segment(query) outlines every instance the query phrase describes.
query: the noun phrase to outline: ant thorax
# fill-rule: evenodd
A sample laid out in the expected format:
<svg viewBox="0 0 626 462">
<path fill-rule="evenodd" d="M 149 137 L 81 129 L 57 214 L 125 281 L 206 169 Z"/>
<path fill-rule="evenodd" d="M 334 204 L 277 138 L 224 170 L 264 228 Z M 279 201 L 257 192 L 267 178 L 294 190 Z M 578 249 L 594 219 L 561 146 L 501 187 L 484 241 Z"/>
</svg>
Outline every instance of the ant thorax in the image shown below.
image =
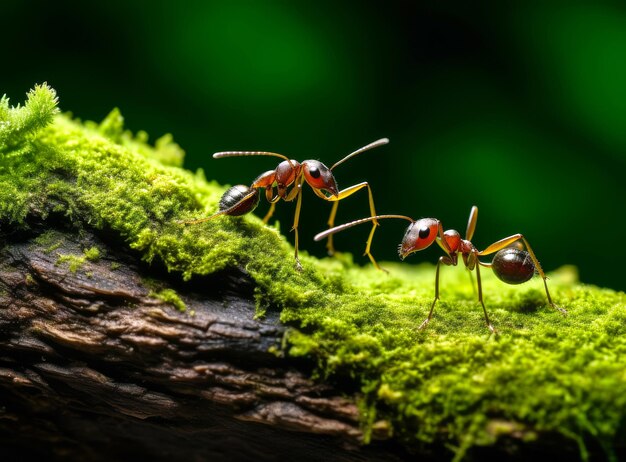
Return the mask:
<svg viewBox="0 0 626 462">
<path fill-rule="evenodd" d="M 275 171 L 274 180 L 279 188 L 286 187 L 294 183 L 299 175 L 301 170 L 301 166 L 300 163 L 294 160 L 285 160 L 278 165 Z"/>
<path fill-rule="evenodd" d="M 448 247 L 449 251 L 453 254 L 457 252 L 461 243 L 461 237 L 459 232 L 453 229 L 449 230 L 446 230 L 443 235 L 443 239 L 444 239 Z M 444 246 L 443 248 L 446 252 L 447 251 Z"/>
<path fill-rule="evenodd" d="M 468 240 L 462 239 L 459 244 L 458 251 L 459 252 L 463 254 L 467 254 L 471 253 L 476 250 L 475 246 Z"/>
</svg>

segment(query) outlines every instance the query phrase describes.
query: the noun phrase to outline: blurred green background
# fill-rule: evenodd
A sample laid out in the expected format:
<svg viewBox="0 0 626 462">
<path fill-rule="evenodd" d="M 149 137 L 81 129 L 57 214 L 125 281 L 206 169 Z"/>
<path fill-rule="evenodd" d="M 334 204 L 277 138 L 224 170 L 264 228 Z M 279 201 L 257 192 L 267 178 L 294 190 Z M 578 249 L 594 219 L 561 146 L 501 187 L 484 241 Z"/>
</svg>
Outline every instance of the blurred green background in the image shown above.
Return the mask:
<svg viewBox="0 0 626 462">
<path fill-rule="evenodd" d="M 222 150 L 272 150 L 299 160 L 314 158 L 330 165 L 353 150 L 383 136 L 391 138 L 391 144 L 350 160 L 334 172 L 341 188 L 366 180 L 372 185 L 378 212 L 441 218 L 444 227 L 464 231 L 471 205 L 479 205 L 480 215 L 474 242 L 480 248 L 512 233 L 524 232 L 547 271 L 568 263 L 579 266 L 581 281 L 624 290 L 624 217 L 626 146 L 626 7 L 623 2 L 485 2 L 432 4 L 404 1 L 371 2 L 233 1 L 119 1 L 97 2 L 4 0 L 2 10 L 0 91 L 17 103 L 34 83 L 48 81 L 59 93 L 62 108 L 83 119 L 101 120 L 114 105 L 120 108 L 131 131 L 147 130 L 152 140 L 170 131 L 187 153 L 186 165 L 226 184 L 249 183 L 259 174 L 276 166 L 273 158 L 211 159 L 210 153 Z M 301 248 L 323 256 L 324 244 L 311 241 L 314 234 L 324 229 L 330 207 L 307 190 L 303 199 Z M 379 260 L 397 260 L 396 248 L 404 233 L 405 222 L 388 221 L 379 229 L 372 251 Z M 337 223 L 368 215 L 367 195 L 362 191 L 341 203 Z M 337 236 L 337 248 L 360 255 L 370 227 L 364 226 Z M 276 215 L 284 232 L 290 228 L 295 204 L 279 203 Z M 433 248 L 411 257 L 407 262 L 436 261 L 440 250 Z M 262 215 L 268 206 L 263 202 L 256 213 Z"/>
</svg>

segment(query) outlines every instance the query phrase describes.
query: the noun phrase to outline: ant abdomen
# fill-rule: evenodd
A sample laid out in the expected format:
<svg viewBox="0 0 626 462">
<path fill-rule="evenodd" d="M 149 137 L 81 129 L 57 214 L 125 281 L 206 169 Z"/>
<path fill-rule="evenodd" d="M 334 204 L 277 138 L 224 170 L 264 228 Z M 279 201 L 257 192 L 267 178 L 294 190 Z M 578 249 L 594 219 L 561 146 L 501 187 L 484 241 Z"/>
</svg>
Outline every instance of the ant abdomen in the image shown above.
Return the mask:
<svg viewBox="0 0 626 462">
<path fill-rule="evenodd" d="M 525 250 L 521 250 L 514 247 L 508 247 L 497 252 L 492 261 L 492 269 L 496 276 L 502 281 L 508 284 L 520 284 L 530 280 L 535 273 L 535 266 L 529 253 Z"/>
<path fill-rule="evenodd" d="M 258 205 L 260 197 L 259 190 L 255 188 L 250 188 L 244 185 L 234 185 L 227 190 L 222 196 L 219 203 L 219 210 L 224 211 L 230 209 L 232 209 L 225 213 L 232 216 L 240 216 L 252 212 Z M 242 200 L 249 195 L 249 198 Z"/>
</svg>

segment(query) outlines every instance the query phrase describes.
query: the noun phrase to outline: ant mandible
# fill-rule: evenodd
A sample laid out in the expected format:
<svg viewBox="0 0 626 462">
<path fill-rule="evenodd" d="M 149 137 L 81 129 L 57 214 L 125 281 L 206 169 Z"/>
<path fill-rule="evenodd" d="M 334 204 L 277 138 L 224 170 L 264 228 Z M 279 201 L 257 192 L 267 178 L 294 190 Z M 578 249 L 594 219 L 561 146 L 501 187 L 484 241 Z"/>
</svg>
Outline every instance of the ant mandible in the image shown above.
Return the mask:
<svg viewBox="0 0 626 462">
<path fill-rule="evenodd" d="M 436 241 L 446 255 L 439 258 L 436 268 L 435 285 L 435 297 L 431 305 L 428 317 L 419 325 L 420 330 L 426 327 L 432 317 L 434 308 L 439 297 L 439 277 L 441 265 L 457 266 L 459 253 L 464 264 L 469 271 L 476 270 L 478 300 L 482 306 L 487 326 L 492 333 L 497 333 L 490 321 L 483 300 L 480 266 L 491 268 L 499 279 L 508 284 L 519 284 L 527 281 L 537 272 L 543 280 L 548 304 L 565 315 L 568 311 L 559 307 L 553 302 L 547 286 L 547 277 L 526 238 L 520 233 L 498 240 L 480 252 L 471 242 L 475 230 L 479 208 L 473 205 L 469 217 L 465 239 L 461 239 L 460 233 L 455 230 L 444 231 L 441 222 L 434 218 L 423 218 L 416 221 L 405 215 L 382 215 L 361 219 L 332 228 L 316 235 L 313 239 L 317 241 L 343 230 L 369 221 L 392 218 L 407 220 L 411 222 L 398 249 L 399 255 L 402 260 L 412 253 L 426 248 Z M 491 263 L 481 262 L 479 257 L 496 253 Z M 525 250 L 511 246 L 519 243 L 523 244 Z M 367 247 L 372 246 L 370 240 Z"/>
<path fill-rule="evenodd" d="M 302 266 L 298 257 L 299 238 L 298 229 L 302 198 L 302 185 L 305 181 L 317 196 L 326 201 L 334 203 L 327 223 L 329 227 L 333 227 L 339 201 L 366 187 L 368 191 L 370 212 L 373 224 L 365 251 L 367 255 L 376 268 L 381 269 L 370 252 L 370 244 L 377 226 L 376 214 L 371 187 L 366 181 L 339 191 L 336 181 L 332 173 L 333 169 L 349 159 L 361 153 L 388 143 L 388 138 L 381 138 L 349 154 L 329 168 L 318 160 L 306 160 L 300 163 L 281 154 L 261 151 L 229 151 L 212 154 L 215 159 L 230 157 L 251 156 L 270 156 L 284 159 L 275 170 L 270 170 L 257 177 L 250 186 L 236 185 L 228 189 L 223 195 L 219 203 L 219 211 L 209 217 L 180 222 L 184 224 L 194 224 L 201 223 L 222 215 L 240 216 L 251 212 L 257 207 L 260 197 L 260 190 L 264 189 L 266 199 L 271 205 L 263 220 L 266 224 L 274 212 L 276 202 L 280 200 L 291 201 L 297 198 L 296 207 L 292 229 L 295 233 L 295 255 L 296 269 L 301 272 Z M 329 255 L 335 253 L 333 242 L 330 238 L 326 245 Z"/>
</svg>

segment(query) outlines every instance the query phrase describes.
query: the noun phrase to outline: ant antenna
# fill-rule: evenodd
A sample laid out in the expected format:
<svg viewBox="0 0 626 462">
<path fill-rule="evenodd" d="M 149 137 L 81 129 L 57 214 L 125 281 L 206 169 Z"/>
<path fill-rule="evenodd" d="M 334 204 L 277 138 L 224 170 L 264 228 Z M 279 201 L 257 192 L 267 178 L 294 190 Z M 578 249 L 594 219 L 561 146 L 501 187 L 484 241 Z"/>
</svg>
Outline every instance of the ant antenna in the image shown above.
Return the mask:
<svg viewBox="0 0 626 462">
<path fill-rule="evenodd" d="M 415 220 L 407 216 L 399 215 L 379 215 L 377 216 L 364 218 L 331 228 L 320 233 L 315 236 L 314 239 L 315 241 L 319 241 L 331 235 L 344 230 L 352 227 L 361 224 L 375 220 L 384 219 L 394 218 L 399 219 L 404 219 L 413 223 Z"/>
<path fill-rule="evenodd" d="M 337 162 L 332 166 L 330 168 L 331 171 L 336 167 L 351 158 L 363 152 L 389 143 L 389 138 L 382 138 L 367 145 L 358 149 Z"/>
<path fill-rule="evenodd" d="M 214 153 L 212 157 L 216 159 L 221 158 L 229 157 L 250 156 L 269 156 L 278 157 L 290 161 L 287 157 L 281 154 L 271 152 L 257 151 L 226 151 Z"/>
</svg>

